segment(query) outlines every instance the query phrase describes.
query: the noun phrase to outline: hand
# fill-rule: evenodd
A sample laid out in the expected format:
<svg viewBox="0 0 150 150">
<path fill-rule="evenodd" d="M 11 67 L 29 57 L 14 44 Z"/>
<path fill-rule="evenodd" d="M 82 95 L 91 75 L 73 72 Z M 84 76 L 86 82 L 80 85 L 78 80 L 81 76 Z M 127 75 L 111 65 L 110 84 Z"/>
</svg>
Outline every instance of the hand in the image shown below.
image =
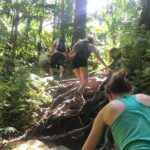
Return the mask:
<svg viewBox="0 0 150 150">
<path fill-rule="evenodd" d="M 73 58 L 76 54 L 76 52 L 75 51 L 71 51 L 68 53 L 68 57 Z"/>
<path fill-rule="evenodd" d="M 112 69 L 108 67 L 107 70 L 109 72 L 113 71 L 112 70 Z"/>
<path fill-rule="evenodd" d="M 111 71 L 112 73 L 112 69 L 110 68 L 106 68 L 104 72 L 103 71 L 103 75 L 105 75 L 105 76 L 109 74 Z"/>
<path fill-rule="evenodd" d="M 112 70 L 112 69 L 108 67 L 107 69 L 106 67 L 106 71 L 108 74 L 113 71 Z"/>
</svg>

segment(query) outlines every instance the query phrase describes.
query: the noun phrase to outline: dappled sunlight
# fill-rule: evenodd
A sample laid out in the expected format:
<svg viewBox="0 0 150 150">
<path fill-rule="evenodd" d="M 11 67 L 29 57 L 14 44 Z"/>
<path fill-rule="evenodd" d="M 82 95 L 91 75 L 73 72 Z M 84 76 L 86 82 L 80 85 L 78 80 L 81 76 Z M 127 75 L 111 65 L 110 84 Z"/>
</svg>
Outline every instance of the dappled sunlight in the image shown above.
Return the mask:
<svg viewBox="0 0 150 150">
<path fill-rule="evenodd" d="M 108 0 L 88 0 L 87 9 L 87 13 L 90 13 L 88 14 L 96 12 L 97 10 L 101 11 L 103 7 L 105 7 L 108 2 Z"/>
<path fill-rule="evenodd" d="M 63 146 L 57 146 L 54 144 L 49 142 L 47 143 L 41 142 L 43 141 L 35 140 L 31 140 L 27 141 L 19 143 L 10 150 L 69 150 L 69 149 Z"/>
<path fill-rule="evenodd" d="M 29 141 L 19 144 L 14 148 L 11 149 L 13 150 L 47 150 L 48 148 L 44 143 L 38 140 L 29 140 Z"/>
</svg>

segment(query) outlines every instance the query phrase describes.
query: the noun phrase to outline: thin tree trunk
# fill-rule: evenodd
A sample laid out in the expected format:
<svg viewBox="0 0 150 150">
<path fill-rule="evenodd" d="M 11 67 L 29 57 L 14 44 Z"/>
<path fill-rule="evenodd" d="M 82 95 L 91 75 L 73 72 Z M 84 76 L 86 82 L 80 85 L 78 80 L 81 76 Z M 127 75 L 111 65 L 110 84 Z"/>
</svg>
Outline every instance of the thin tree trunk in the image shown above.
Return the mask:
<svg viewBox="0 0 150 150">
<path fill-rule="evenodd" d="M 43 25 L 44 19 L 42 16 L 39 16 L 39 27 L 38 31 L 39 39 L 37 45 L 37 51 L 39 55 L 40 55 L 42 51 L 42 47 L 41 34 L 43 29 Z M 44 2 L 44 0 L 41 0 L 41 4 L 45 3 Z M 44 9 L 43 7 L 43 11 L 44 13 Z"/>
<path fill-rule="evenodd" d="M 64 9 L 65 5 L 64 4 L 64 0 L 61 0 L 61 39 L 64 40 L 65 40 L 65 18 Z"/>
<path fill-rule="evenodd" d="M 11 52 L 12 56 L 11 54 L 13 60 L 15 57 L 15 52 L 17 45 L 17 43 L 18 29 L 19 17 L 17 13 L 16 14 L 16 15 L 13 21 L 12 29 L 11 34 L 11 38 L 10 42 L 12 46 L 12 52 L 11 50 L 12 54 Z"/>
<path fill-rule="evenodd" d="M 38 33 L 40 37 L 43 27 L 43 21 L 44 21 L 43 17 L 40 16 L 40 20 L 38 21 L 40 21 Z"/>
<path fill-rule="evenodd" d="M 42 50 L 42 43 L 41 39 L 40 39 L 37 44 L 37 49 L 38 55 L 40 55 Z M 39 39 L 41 36 L 42 29 L 43 23 L 43 19 L 44 18 L 40 17 L 40 21 L 38 33 L 39 35 Z"/>
<path fill-rule="evenodd" d="M 28 41 L 30 28 L 30 25 L 32 18 L 30 17 L 27 18 L 27 23 L 25 33 L 26 44 L 25 49 L 28 50 Z"/>
<path fill-rule="evenodd" d="M 54 41 L 56 37 L 55 28 L 56 30 L 56 12 L 57 0 L 55 0 L 55 9 L 53 13 L 53 36 L 52 40 Z"/>
</svg>

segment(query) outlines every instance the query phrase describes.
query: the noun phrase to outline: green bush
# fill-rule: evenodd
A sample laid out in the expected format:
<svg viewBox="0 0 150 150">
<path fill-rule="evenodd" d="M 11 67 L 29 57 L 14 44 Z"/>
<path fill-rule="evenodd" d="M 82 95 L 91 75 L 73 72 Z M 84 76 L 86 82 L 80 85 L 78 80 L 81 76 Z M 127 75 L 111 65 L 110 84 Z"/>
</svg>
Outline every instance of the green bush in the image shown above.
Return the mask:
<svg viewBox="0 0 150 150">
<path fill-rule="evenodd" d="M 122 57 L 121 59 L 122 67 L 124 67 L 127 71 L 132 82 L 133 88 L 135 93 L 141 92 L 139 93 L 145 93 L 149 94 L 150 92 L 150 55 L 150 44 L 149 37 L 144 37 L 143 39 L 142 35 L 138 37 L 137 37 L 132 45 L 125 46 L 122 52 Z M 148 33 L 147 35 L 149 35 Z"/>
</svg>

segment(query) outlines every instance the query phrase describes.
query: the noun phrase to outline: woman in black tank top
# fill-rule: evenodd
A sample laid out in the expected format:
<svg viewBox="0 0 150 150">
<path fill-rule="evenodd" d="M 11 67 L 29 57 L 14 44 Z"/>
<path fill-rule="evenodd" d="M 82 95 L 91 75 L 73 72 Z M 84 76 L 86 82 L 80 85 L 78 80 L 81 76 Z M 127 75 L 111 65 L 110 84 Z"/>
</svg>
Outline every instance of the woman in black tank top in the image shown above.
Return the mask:
<svg viewBox="0 0 150 150">
<path fill-rule="evenodd" d="M 75 43 L 74 47 L 73 45 L 73 51 L 71 51 L 76 53 L 72 61 L 72 66 L 74 73 L 76 77 L 80 82 L 79 81 L 79 85 L 77 89 L 77 94 L 79 94 L 84 101 L 83 94 L 84 90 L 86 86 L 88 83 L 88 59 L 91 52 L 95 53 L 95 54 L 97 58 L 100 62 L 101 63 L 107 68 L 106 64 L 105 63 L 101 58 L 96 48 L 93 44 L 94 44 L 94 40 L 91 36 L 87 36 L 86 38 Z"/>
</svg>

